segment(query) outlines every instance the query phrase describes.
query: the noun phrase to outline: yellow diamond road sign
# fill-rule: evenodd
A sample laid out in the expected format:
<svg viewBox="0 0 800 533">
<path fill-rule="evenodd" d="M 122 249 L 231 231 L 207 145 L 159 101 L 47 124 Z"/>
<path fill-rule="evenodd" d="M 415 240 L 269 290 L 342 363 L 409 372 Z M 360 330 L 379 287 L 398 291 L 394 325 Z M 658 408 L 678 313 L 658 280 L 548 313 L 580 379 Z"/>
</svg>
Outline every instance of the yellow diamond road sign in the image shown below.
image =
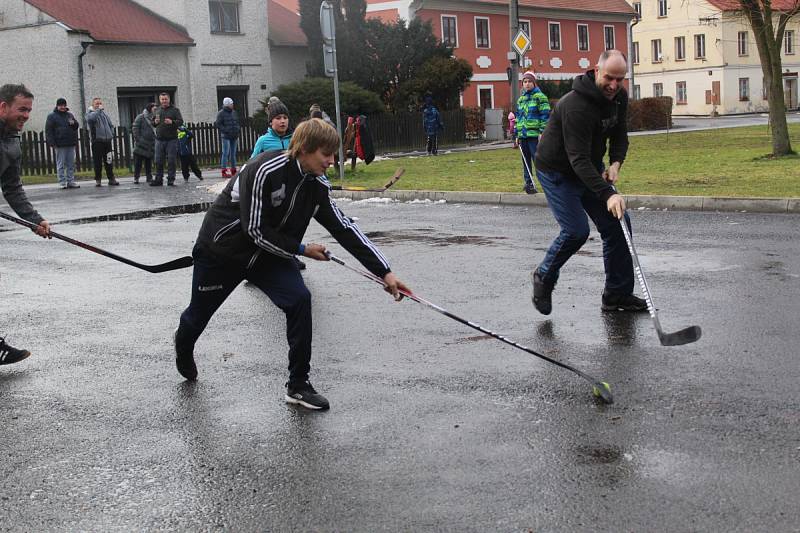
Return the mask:
<svg viewBox="0 0 800 533">
<path fill-rule="evenodd" d="M 524 31 L 520 30 L 514 39 L 512 44 L 519 55 L 524 55 L 529 48 L 530 50 L 531 42 L 529 38 Z"/>
</svg>

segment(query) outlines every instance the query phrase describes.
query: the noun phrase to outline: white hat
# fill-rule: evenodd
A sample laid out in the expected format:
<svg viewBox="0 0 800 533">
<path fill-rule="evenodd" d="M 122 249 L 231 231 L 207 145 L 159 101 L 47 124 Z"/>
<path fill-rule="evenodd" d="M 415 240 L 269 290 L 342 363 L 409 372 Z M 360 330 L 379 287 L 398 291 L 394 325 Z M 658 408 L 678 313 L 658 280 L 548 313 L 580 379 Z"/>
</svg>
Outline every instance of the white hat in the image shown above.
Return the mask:
<svg viewBox="0 0 800 533">
<path fill-rule="evenodd" d="M 223 106 L 232 106 L 234 103 L 232 99 L 228 97 L 225 97 L 223 100 Z"/>
</svg>

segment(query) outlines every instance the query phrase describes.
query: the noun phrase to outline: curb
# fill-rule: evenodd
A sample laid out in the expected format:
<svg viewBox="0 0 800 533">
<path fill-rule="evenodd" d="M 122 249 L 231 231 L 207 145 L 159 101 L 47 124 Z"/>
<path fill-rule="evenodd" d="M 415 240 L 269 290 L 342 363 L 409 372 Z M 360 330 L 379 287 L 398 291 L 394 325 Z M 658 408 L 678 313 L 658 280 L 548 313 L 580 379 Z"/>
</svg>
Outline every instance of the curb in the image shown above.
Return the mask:
<svg viewBox="0 0 800 533">
<path fill-rule="evenodd" d="M 784 213 L 800 214 L 800 198 L 748 198 L 684 196 L 625 195 L 627 206 L 633 209 L 640 208 L 664 210 L 717 212 Z M 432 191 L 400 190 L 379 192 L 361 191 L 331 191 L 331 197 L 358 200 L 378 197 L 389 198 L 399 201 L 428 200 L 433 201 L 444 201 L 450 203 L 467 203 L 513 205 L 548 206 L 544 194 L 529 195 L 518 193 L 453 191 Z"/>
</svg>

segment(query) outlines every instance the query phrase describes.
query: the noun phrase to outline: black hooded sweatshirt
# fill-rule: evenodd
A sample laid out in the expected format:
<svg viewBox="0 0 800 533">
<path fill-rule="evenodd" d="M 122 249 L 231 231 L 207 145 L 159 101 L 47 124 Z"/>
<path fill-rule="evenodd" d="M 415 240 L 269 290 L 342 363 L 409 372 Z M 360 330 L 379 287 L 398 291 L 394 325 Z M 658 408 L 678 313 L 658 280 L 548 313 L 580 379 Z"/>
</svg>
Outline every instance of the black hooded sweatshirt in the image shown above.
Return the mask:
<svg viewBox="0 0 800 533">
<path fill-rule="evenodd" d="M 596 85 L 594 70 L 574 79 L 572 90 L 559 100 L 551 114 L 545 130 L 540 138 L 535 157 L 536 168 L 541 170 L 559 172 L 573 179 L 579 179 L 602 200 L 606 201 L 616 190 L 602 178 L 603 159 L 608 145 L 610 163 L 616 162 L 623 163 L 627 152 L 628 144 L 626 120 L 628 97 L 623 87 L 612 100 L 608 100 Z"/>
</svg>

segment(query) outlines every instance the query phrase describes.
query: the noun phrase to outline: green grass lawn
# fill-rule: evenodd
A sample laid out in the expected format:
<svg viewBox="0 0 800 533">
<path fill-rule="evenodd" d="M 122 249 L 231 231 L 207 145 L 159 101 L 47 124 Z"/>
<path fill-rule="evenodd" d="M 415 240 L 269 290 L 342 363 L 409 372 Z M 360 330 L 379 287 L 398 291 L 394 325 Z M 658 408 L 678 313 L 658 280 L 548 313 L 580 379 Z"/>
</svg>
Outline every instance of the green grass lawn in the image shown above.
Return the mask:
<svg viewBox="0 0 800 533">
<path fill-rule="evenodd" d="M 619 186 L 622 193 L 695 196 L 768 197 L 800 197 L 800 156 L 791 156 L 775 160 L 765 157 L 771 150 L 769 133 L 766 126 L 748 127 L 630 137 L 628 158 L 622 170 Z M 374 162 L 370 165 L 358 164 L 354 174 L 347 168 L 344 186 L 375 188 L 382 187 L 398 167 L 404 167 L 405 173 L 392 189 L 409 189 L 455 191 L 522 192 L 521 161 L 518 150 L 501 149 L 454 153 L 432 157 L 406 157 Z M 800 150 L 800 124 L 788 124 L 793 148 Z M 56 176 L 26 176 L 23 183 L 56 183 Z M 118 175 L 129 175 L 128 169 L 117 169 Z M 81 176 L 90 177 L 93 173 L 85 172 Z M 339 186 L 339 179 L 332 182 Z"/>
<path fill-rule="evenodd" d="M 619 188 L 625 194 L 685 195 L 747 197 L 800 197 L 800 156 L 792 156 L 775 160 L 763 157 L 771 152 L 770 136 L 766 126 L 749 127 L 631 137 L 627 161 L 622 169 Z M 392 188 L 399 189 L 517 192 L 522 190 L 521 163 L 519 151 L 504 149 L 454 153 L 432 157 L 406 157 L 374 162 L 370 165 L 358 164 L 355 173 L 351 173 L 348 164 L 344 186 L 381 187 L 399 166 L 405 168 L 405 174 Z M 792 146 L 800 150 L 800 124 L 789 124 Z M 337 178 L 333 183 L 340 184 Z"/>
</svg>

